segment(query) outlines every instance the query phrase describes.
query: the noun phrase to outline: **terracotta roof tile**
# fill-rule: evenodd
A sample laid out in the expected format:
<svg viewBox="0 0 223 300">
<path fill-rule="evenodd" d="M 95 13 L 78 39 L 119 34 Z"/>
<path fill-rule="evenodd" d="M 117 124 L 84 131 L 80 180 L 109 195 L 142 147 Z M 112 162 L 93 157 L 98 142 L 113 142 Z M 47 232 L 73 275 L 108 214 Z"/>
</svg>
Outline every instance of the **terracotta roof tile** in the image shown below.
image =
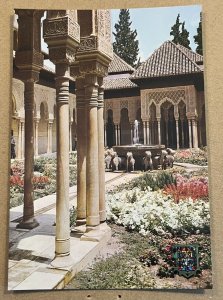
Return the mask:
<svg viewBox="0 0 223 300">
<path fill-rule="evenodd" d="M 191 51 L 187 51 L 178 45 L 177 45 L 170 41 L 166 41 L 156 50 L 154 52 L 146 61 L 142 63 L 140 67 L 134 71 L 130 78 L 131 79 L 144 78 L 159 77 L 177 75 L 188 74 L 193 73 L 202 72 L 202 70 L 195 62 L 195 58 L 200 58 Z"/>
<path fill-rule="evenodd" d="M 129 80 L 131 79 L 127 78 L 117 78 L 115 79 L 108 79 L 104 80 L 104 84 L 105 90 L 121 89 L 126 88 L 130 88 L 139 87 L 136 84 Z"/>
<path fill-rule="evenodd" d="M 131 73 L 136 70 L 135 69 L 127 63 L 116 54 L 114 52 L 113 57 L 113 59 L 110 64 L 108 69 L 108 73 L 116 73 L 127 72 Z"/>
</svg>

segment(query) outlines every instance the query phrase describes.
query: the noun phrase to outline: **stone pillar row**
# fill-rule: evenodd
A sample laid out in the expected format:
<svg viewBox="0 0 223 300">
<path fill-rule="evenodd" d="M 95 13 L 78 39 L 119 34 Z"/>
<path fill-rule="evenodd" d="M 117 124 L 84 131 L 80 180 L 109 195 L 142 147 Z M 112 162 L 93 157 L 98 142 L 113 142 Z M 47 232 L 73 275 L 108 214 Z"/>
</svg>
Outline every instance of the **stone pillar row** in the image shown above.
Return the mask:
<svg viewBox="0 0 223 300">
<path fill-rule="evenodd" d="M 104 157 L 104 121 L 103 117 L 104 101 L 104 93 L 103 78 L 98 76 L 95 74 L 87 74 L 82 77 L 77 77 L 76 82 L 77 119 L 77 171 L 77 225 L 81 225 L 86 224 L 86 228 L 87 232 L 97 227 L 101 223 L 105 222 L 106 218 L 105 207 L 105 184 Z"/>
</svg>

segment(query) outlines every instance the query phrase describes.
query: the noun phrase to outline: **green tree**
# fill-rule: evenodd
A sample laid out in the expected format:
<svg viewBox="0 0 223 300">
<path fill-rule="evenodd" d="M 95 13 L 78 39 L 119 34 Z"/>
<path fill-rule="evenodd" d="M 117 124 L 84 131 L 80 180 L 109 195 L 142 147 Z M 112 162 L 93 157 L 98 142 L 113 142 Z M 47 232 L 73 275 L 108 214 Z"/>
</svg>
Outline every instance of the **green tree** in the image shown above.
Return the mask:
<svg viewBox="0 0 223 300">
<path fill-rule="evenodd" d="M 189 34 L 185 27 L 185 22 L 180 22 L 180 14 L 178 14 L 177 17 L 176 22 L 171 28 L 171 30 L 170 35 L 173 36 L 173 40 L 172 40 L 175 44 L 179 44 L 184 46 L 185 47 L 189 49 L 191 49 L 189 45 L 190 45 Z"/>
<path fill-rule="evenodd" d="M 190 45 L 189 34 L 190 33 L 186 30 L 185 26 L 185 22 L 183 22 L 182 25 L 180 37 L 180 42 L 178 43 L 189 49 L 191 49 L 189 45 Z"/>
<path fill-rule="evenodd" d="M 202 36 L 202 15 L 200 12 L 200 20 L 199 25 L 197 29 L 197 35 L 194 36 L 194 40 L 197 45 L 196 52 L 201 55 L 203 55 L 203 51 Z"/>
<path fill-rule="evenodd" d="M 180 21 L 180 14 L 178 14 L 176 21 L 176 22 L 171 28 L 170 36 L 171 35 L 173 36 L 173 40 L 172 40 L 175 44 L 179 44 L 180 40 L 181 36 L 180 38 L 181 34 L 180 27 L 182 23 Z"/>
<path fill-rule="evenodd" d="M 113 44 L 113 48 L 115 53 L 130 65 L 134 67 L 138 65 L 140 63 L 138 59 L 139 47 L 139 43 L 137 39 L 136 40 L 137 35 L 137 31 L 135 30 L 131 30 L 131 26 L 132 22 L 130 20 L 130 14 L 128 9 L 121 9 L 119 14 L 119 18 L 118 23 L 115 24 L 115 28 L 116 32 L 113 32 L 113 33 L 115 37 L 115 41 Z"/>
</svg>

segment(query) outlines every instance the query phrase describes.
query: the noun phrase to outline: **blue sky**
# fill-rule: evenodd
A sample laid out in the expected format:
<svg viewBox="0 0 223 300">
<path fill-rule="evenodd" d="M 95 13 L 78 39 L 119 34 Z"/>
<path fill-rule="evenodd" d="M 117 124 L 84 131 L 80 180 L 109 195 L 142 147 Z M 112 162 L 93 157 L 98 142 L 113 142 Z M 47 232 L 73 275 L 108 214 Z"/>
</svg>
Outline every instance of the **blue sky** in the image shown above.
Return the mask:
<svg viewBox="0 0 223 300">
<path fill-rule="evenodd" d="M 203 8 L 199 5 L 192 5 L 188 6 L 175 6 L 171 7 L 151 8 L 146 8 L 130 9 L 130 19 L 132 22 L 131 28 L 137 30 L 137 37 L 139 41 L 139 45 L 141 61 L 145 60 L 152 54 L 154 50 L 158 48 L 164 41 L 173 39 L 170 35 L 171 28 L 173 24 L 175 24 L 178 13 L 180 14 L 180 20 L 181 22 L 185 21 L 185 28 L 189 31 L 190 43 L 192 50 L 196 50 L 196 43 L 195 45 L 193 37 L 197 32 L 197 28 L 199 23 L 200 17 L 200 13 Z M 114 26 L 117 22 L 119 18 L 119 14 L 120 10 L 112 10 L 112 31 L 115 31 Z"/>
</svg>

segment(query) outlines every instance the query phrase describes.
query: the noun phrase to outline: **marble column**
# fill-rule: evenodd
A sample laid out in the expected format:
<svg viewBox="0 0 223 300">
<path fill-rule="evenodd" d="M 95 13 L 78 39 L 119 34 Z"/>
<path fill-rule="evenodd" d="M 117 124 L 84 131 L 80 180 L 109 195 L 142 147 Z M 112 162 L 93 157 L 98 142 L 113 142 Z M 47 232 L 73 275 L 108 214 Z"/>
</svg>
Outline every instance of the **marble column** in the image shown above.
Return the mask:
<svg viewBox="0 0 223 300">
<path fill-rule="evenodd" d="M 144 140 L 144 144 L 145 146 L 148 142 L 147 141 L 147 134 L 146 127 L 146 123 L 144 120 L 143 125 L 143 130 Z"/>
<path fill-rule="evenodd" d="M 185 146 L 184 132 L 184 119 L 179 120 L 181 121 L 181 126 L 182 140 L 182 146 L 180 147 L 184 148 Z"/>
<path fill-rule="evenodd" d="M 95 174 L 99 174 L 98 159 L 98 107 L 98 88 L 97 75 L 93 74 L 85 74 L 85 98 L 87 105 L 87 134 L 88 146 L 87 153 L 86 170 L 87 176 L 86 180 L 87 190 L 87 220 L 86 218 L 87 231 L 93 229 L 100 224 L 99 209 L 99 177 Z"/>
<path fill-rule="evenodd" d="M 69 151 L 72 152 L 72 141 L 73 143 L 72 138 L 72 123 L 74 122 L 70 122 L 69 125 Z"/>
<path fill-rule="evenodd" d="M 70 251 L 70 235 L 69 212 L 69 133 L 69 85 L 70 69 L 68 63 L 56 63 L 56 75 L 55 79 L 56 83 L 56 109 L 57 131 L 57 180 L 56 203 L 56 237 L 55 250 L 56 256 L 65 256 L 69 255 Z"/>
<path fill-rule="evenodd" d="M 98 85 L 99 83 L 98 92 L 98 116 L 97 114 L 98 120 L 98 158 L 99 178 L 99 211 L 100 221 L 101 223 L 106 221 L 106 217 L 105 196 L 105 174 L 104 153 L 104 121 L 103 117 L 104 113 L 104 94 L 103 77 L 98 77 Z"/>
<path fill-rule="evenodd" d="M 177 149 L 179 149 L 179 121 L 178 123 L 179 119 L 177 118 L 175 118 L 176 124 L 176 135 Z"/>
<path fill-rule="evenodd" d="M 161 142 L 161 127 L 160 118 L 157 118 L 158 126 L 158 143 L 160 146 Z"/>
<path fill-rule="evenodd" d="M 47 153 L 52 153 L 52 132 L 53 120 L 49 120 L 48 122 L 47 131 Z"/>
<path fill-rule="evenodd" d="M 34 140 L 34 144 L 35 156 L 38 156 L 38 129 L 39 119 L 35 119 L 35 129 Z"/>
<path fill-rule="evenodd" d="M 86 163 L 87 147 L 87 143 L 86 128 L 87 130 L 86 121 L 86 108 L 85 97 L 84 78 L 78 77 L 76 80 L 76 95 L 77 117 L 77 130 L 76 128 L 77 136 L 77 224 L 78 226 L 86 223 Z"/>
<path fill-rule="evenodd" d="M 146 132 L 147 140 L 147 144 L 150 145 L 150 124 L 148 120 L 146 123 Z"/>
<path fill-rule="evenodd" d="M 194 148 L 198 148 L 198 140 L 197 125 L 197 121 L 194 119 L 192 119 L 192 124 L 193 140 L 193 146 Z"/>
<path fill-rule="evenodd" d="M 121 136 L 120 125 L 119 123 L 117 127 L 118 135 L 118 145 L 122 144 L 121 143 Z"/>
<path fill-rule="evenodd" d="M 107 147 L 107 125 L 108 124 L 104 123 L 104 146 Z"/>
<path fill-rule="evenodd" d="M 192 139 L 191 126 L 191 119 L 188 119 L 189 134 L 189 148 L 192 148 Z"/>
<path fill-rule="evenodd" d="M 33 192 L 33 176 L 34 154 L 34 80 L 30 80 L 25 82 L 24 87 L 25 88 L 24 93 L 25 117 L 25 149 L 24 172 L 24 199 L 23 218 L 22 222 L 17 225 L 18 228 L 25 228 L 30 229 L 34 228 L 39 225 L 39 224 L 34 217 Z"/>
<path fill-rule="evenodd" d="M 119 125 L 115 124 L 115 137 L 116 145 L 118 145 L 118 126 Z"/>
<path fill-rule="evenodd" d="M 134 127 L 134 123 L 130 122 L 131 136 L 131 143 L 133 144 L 134 143 L 133 138 L 134 136 L 133 135 Z"/>
</svg>

